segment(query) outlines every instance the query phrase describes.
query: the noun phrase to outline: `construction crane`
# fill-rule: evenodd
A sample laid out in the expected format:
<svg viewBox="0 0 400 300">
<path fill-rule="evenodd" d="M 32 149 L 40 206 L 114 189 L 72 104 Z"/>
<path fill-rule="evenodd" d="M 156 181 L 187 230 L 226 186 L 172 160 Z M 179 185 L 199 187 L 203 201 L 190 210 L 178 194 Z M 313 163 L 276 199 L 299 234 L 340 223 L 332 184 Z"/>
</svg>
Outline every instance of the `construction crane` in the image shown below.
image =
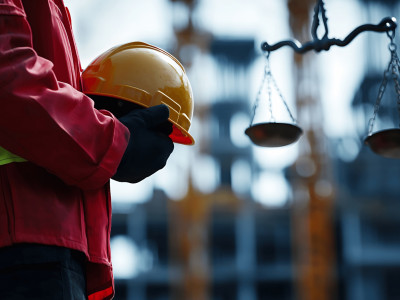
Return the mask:
<svg viewBox="0 0 400 300">
<path fill-rule="evenodd" d="M 322 128 L 322 118 L 320 98 L 317 94 L 316 83 L 312 79 L 316 72 L 314 54 L 301 55 L 295 54 L 294 59 L 296 70 L 296 103 L 298 110 L 298 120 L 304 130 L 304 135 L 300 143 L 300 155 L 293 167 L 293 177 L 291 181 L 294 192 L 294 200 L 292 212 L 293 236 L 293 246 L 295 269 L 295 284 L 299 300 L 335 300 L 335 255 L 333 215 L 334 209 L 334 197 L 330 163 L 324 144 L 325 138 Z M 170 209 L 171 220 L 170 227 L 170 244 L 174 247 L 172 260 L 179 260 L 179 264 L 184 266 L 181 276 L 180 285 L 172 283 L 174 299 L 209 299 L 210 275 L 210 263 L 206 254 L 209 240 L 205 231 L 206 225 L 209 221 L 211 205 L 210 197 L 200 194 L 193 189 L 189 179 L 189 190 L 186 197 L 180 201 L 171 204 Z M 186 46 L 195 46 L 203 50 L 209 48 L 210 34 L 197 32 L 192 23 L 192 14 L 198 1 L 192 0 L 171 0 L 171 2 L 179 2 L 187 7 L 188 15 L 187 26 L 176 30 L 175 35 L 177 39 L 175 55 L 187 66 L 191 65 L 190 61 L 180 57 L 181 50 Z M 290 13 L 290 24 L 293 34 L 301 41 L 309 38 L 304 34 L 309 32 L 310 16 L 310 11 L 314 4 L 314 0 L 289 0 L 288 6 Z M 225 197 L 213 195 L 213 199 L 222 199 Z"/>
<path fill-rule="evenodd" d="M 203 300 L 209 299 L 210 271 L 209 269 L 207 224 L 208 222 L 211 202 L 203 195 L 196 191 L 193 186 L 191 176 L 188 176 L 188 190 L 186 196 L 178 202 L 169 202 L 169 214 L 171 217 L 169 224 L 170 257 L 173 266 L 177 266 L 176 271 L 177 275 L 172 274 L 171 291 L 172 298 L 178 300 L 182 299 Z M 192 56 L 182 56 L 185 47 L 195 47 L 201 51 L 207 51 L 212 36 L 206 32 L 201 32 L 194 27 L 192 17 L 198 1 L 194 0 L 170 0 L 173 5 L 184 5 L 187 13 L 187 22 L 184 27 L 174 28 L 176 40 L 174 54 L 183 64 L 186 69 L 192 66 Z M 198 106 L 195 108 L 197 117 L 204 115 L 203 108 Z"/>
<path fill-rule="evenodd" d="M 325 138 L 322 125 L 323 121 L 316 71 L 315 53 L 310 53 L 306 55 L 294 54 L 295 70 L 296 101 L 298 120 L 304 131 L 304 136 L 299 144 L 299 156 L 293 167 L 293 174 L 292 182 L 294 198 L 292 211 L 293 249 L 295 268 L 295 284 L 299 300 L 332 300 L 336 298 L 335 265 L 334 205 L 334 191 L 329 157 L 326 150 Z M 310 32 L 310 11 L 315 4 L 315 0 L 291 0 L 287 2 L 290 15 L 290 25 L 292 32 L 296 39 L 304 41 L 309 39 L 306 33 Z"/>
</svg>

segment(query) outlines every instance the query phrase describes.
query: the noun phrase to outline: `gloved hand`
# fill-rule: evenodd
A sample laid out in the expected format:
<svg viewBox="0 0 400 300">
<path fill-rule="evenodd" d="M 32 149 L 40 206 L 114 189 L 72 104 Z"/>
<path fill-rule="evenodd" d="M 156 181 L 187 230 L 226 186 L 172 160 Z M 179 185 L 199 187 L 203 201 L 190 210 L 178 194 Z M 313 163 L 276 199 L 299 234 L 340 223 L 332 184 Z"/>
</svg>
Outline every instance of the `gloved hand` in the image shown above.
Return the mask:
<svg viewBox="0 0 400 300">
<path fill-rule="evenodd" d="M 130 139 L 122 159 L 116 173 L 112 178 L 117 181 L 124 182 L 137 183 L 161 169 L 166 165 L 166 162 L 175 147 L 172 141 L 168 136 L 172 133 L 172 124 L 168 122 L 169 110 L 166 105 L 162 104 L 148 108 L 134 110 L 118 119 L 130 130 Z"/>
</svg>

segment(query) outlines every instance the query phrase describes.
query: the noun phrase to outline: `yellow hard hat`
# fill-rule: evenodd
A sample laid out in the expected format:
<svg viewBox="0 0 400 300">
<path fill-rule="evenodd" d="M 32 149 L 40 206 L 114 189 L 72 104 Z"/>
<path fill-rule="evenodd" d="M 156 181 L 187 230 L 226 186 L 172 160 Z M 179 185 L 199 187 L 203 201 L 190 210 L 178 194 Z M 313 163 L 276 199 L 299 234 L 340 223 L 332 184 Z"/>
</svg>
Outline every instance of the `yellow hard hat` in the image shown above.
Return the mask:
<svg viewBox="0 0 400 300">
<path fill-rule="evenodd" d="M 82 75 L 83 87 L 83 92 L 88 95 L 94 95 L 110 97 L 110 101 L 114 98 L 125 100 L 146 107 L 164 104 L 168 106 L 170 111 L 169 120 L 173 125 L 173 131 L 170 137 L 174 142 L 189 145 L 194 145 L 194 138 L 188 133 L 193 113 L 193 96 L 191 86 L 183 66 L 176 58 L 166 51 L 152 45 L 141 42 L 133 42 L 112 48 L 100 55 L 84 70 Z"/>
</svg>

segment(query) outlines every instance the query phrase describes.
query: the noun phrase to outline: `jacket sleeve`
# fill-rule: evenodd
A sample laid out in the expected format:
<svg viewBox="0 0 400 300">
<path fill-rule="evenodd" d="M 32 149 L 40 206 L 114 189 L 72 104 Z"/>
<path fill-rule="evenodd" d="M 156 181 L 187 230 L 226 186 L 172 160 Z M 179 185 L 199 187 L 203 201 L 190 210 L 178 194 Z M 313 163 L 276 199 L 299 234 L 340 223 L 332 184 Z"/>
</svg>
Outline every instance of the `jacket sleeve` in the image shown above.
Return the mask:
<svg viewBox="0 0 400 300">
<path fill-rule="evenodd" d="M 31 31 L 22 6 L 20 0 L 0 0 L 0 146 L 51 172 L 68 184 L 77 186 L 83 189 L 90 189 L 97 188 L 105 184 L 115 172 L 125 150 L 129 137 L 129 130 L 109 112 L 96 110 L 91 99 L 68 84 L 58 81 L 53 71 L 53 63 L 37 55 L 32 45 Z"/>
</svg>

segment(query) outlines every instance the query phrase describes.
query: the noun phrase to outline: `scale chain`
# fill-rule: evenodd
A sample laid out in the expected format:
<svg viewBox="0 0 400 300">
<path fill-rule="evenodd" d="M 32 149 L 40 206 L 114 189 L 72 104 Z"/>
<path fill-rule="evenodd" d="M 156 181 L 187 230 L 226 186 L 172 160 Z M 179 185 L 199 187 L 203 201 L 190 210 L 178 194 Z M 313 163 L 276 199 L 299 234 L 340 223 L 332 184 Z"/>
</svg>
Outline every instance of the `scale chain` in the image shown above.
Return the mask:
<svg viewBox="0 0 400 300">
<path fill-rule="evenodd" d="M 400 71 L 400 62 L 396 52 L 396 46 L 394 43 L 391 51 L 392 53 L 393 60 L 392 69 L 392 74 L 395 85 L 395 88 L 397 96 L 397 107 L 399 116 L 400 118 L 400 88 L 399 77 L 398 75 Z"/>
<path fill-rule="evenodd" d="M 256 99 L 253 108 L 253 114 L 251 119 L 250 126 L 252 126 L 254 121 L 255 116 L 258 105 L 262 92 L 264 86 L 268 76 L 267 64 L 265 64 L 264 69 L 264 73 L 262 81 L 256 97 Z M 268 52 L 266 56 L 267 62 L 270 53 Z"/>
<path fill-rule="evenodd" d="M 387 69 L 384 72 L 384 74 L 383 79 L 379 88 L 378 95 L 376 102 L 374 106 L 374 112 L 372 117 L 369 122 L 369 128 L 368 135 L 371 135 L 372 133 L 375 120 L 380 107 L 380 104 L 382 100 L 384 93 L 385 92 L 388 80 L 387 78 L 390 73 L 390 68 L 392 64 L 392 62 L 390 62 Z"/>
<path fill-rule="evenodd" d="M 270 117 L 271 122 L 275 122 L 275 119 L 273 115 L 272 106 L 272 93 L 271 86 L 271 82 L 272 80 L 274 84 L 274 80 L 271 71 L 269 57 L 267 57 L 266 65 L 267 75 L 268 80 L 267 81 L 268 100 Z"/>
<path fill-rule="evenodd" d="M 274 77 L 273 76 L 271 71 L 269 59 L 269 54 L 267 57 L 267 63 L 266 67 L 268 71 L 267 76 L 268 74 L 268 84 L 269 102 L 269 106 L 271 118 L 272 121 L 275 122 L 272 111 L 272 101 L 270 83 L 271 81 L 275 89 L 283 103 L 293 123 L 297 123 L 291 112 L 288 105 L 279 88 Z"/>
<path fill-rule="evenodd" d="M 400 71 L 400 61 L 397 55 L 396 51 L 397 47 L 394 41 L 394 32 L 392 35 L 388 34 L 391 41 L 388 47 L 391 53 L 391 59 L 386 70 L 385 69 L 383 79 L 379 88 L 378 95 L 376 102 L 374 106 L 374 110 L 373 117 L 369 121 L 369 128 L 368 135 L 372 134 L 374 123 L 379 110 L 382 99 L 385 92 L 388 81 L 388 78 L 391 74 L 395 84 L 395 88 L 397 96 L 397 102 L 399 117 L 400 115 L 400 86 L 399 79 L 398 75 Z"/>
<path fill-rule="evenodd" d="M 291 113 L 291 112 L 286 101 L 281 92 L 274 78 L 271 73 L 271 80 L 274 85 L 275 88 L 279 95 L 291 119 L 293 123 L 296 123 L 296 120 Z"/>
<path fill-rule="evenodd" d="M 296 119 L 293 116 L 286 101 L 281 92 L 271 71 L 269 57 L 271 52 L 267 52 L 265 56 L 266 58 L 264 69 L 264 73 L 260 88 L 259 88 L 253 108 L 253 112 L 252 117 L 250 122 L 250 126 L 252 126 L 255 118 L 256 111 L 258 107 L 261 96 L 264 88 L 267 82 L 268 105 L 269 112 L 270 116 L 270 122 L 276 122 L 275 118 L 273 114 L 272 99 L 272 92 L 271 83 L 278 94 L 284 105 L 293 123 L 296 123 Z"/>
</svg>

